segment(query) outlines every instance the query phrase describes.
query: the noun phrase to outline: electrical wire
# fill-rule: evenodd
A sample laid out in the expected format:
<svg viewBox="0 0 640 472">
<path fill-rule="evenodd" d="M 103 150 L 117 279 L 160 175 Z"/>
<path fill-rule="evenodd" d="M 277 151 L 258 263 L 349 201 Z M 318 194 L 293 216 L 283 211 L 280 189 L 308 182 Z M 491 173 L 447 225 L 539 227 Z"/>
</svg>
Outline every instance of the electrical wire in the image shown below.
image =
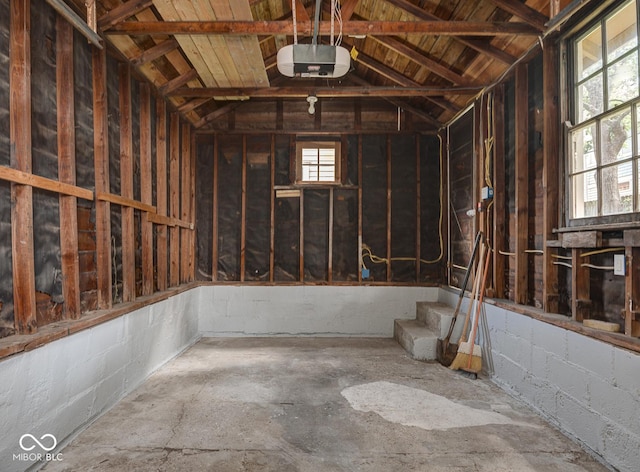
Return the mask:
<svg viewBox="0 0 640 472">
<path fill-rule="evenodd" d="M 444 253 L 444 242 L 442 233 L 443 219 L 444 208 L 443 207 L 444 196 L 443 194 L 444 190 L 443 175 L 443 143 L 441 134 L 439 132 L 438 137 L 440 145 L 439 148 L 439 188 L 440 210 L 438 225 L 439 243 L 440 251 L 438 256 L 436 259 L 428 260 L 420 260 L 427 264 L 434 264 L 439 262 L 442 260 Z"/>
<path fill-rule="evenodd" d="M 363 243 L 362 247 L 361 264 L 363 268 L 367 268 L 364 262 L 364 256 L 368 256 L 372 263 L 377 264 L 387 264 L 391 261 L 417 261 L 417 258 L 413 257 L 400 257 L 384 258 L 373 254 L 369 246 Z M 422 259 L 418 260 L 422 263 L 430 263 L 429 261 Z"/>
<path fill-rule="evenodd" d="M 592 251 L 584 253 L 581 254 L 581 257 L 587 257 L 593 255 L 601 254 L 604 253 L 622 251 L 626 248 L 623 247 L 617 247 L 613 248 L 608 248 L 597 250 Z"/>
<path fill-rule="evenodd" d="M 555 262 L 554 260 L 553 265 L 565 266 L 564 267 L 572 268 L 572 265 L 568 263 L 556 261 Z"/>
<path fill-rule="evenodd" d="M 580 265 L 582 266 L 580 267 L 586 267 L 594 269 L 603 270 L 614 270 L 614 266 L 600 266 L 592 264 L 584 263 Z"/>
</svg>

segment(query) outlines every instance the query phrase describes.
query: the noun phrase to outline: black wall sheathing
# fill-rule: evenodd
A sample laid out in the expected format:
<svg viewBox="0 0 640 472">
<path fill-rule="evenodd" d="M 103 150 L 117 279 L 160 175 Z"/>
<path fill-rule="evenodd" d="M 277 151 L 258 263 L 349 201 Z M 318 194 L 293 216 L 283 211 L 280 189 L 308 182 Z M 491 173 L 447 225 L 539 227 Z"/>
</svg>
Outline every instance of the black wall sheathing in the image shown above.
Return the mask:
<svg viewBox="0 0 640 472">
<path fill-rule="evenodd" d="M 333 259 L 332 263 L 333 269 L 332 277 L 334 281 L 358 281 L 359 264 L 358 245 L 358 199 L 357 190 L 343 189 L 334 189 L 333 240 Z"/>
<path fill-rule="evenodd" d="M 299 280 L 299 266 L 300 200 L 297 196 L 290 198 L 276 198 L 275 209 L 275 232 L 274 241 L 275 245 L 274 262 L 274 280 L 289 282 Z"/>
<path fill-rule="evenodd" d="M 213 202 L 213 184 L 214 136 L 202 136 L 197 138 L 196 146 L 196 224 L 197 270 L 196 276 L 197 280 L 212 280 L 212 242 L 213 226 L 212 222 Z"/>
<path fill-rule="evenodd" d="M 528 66 L 528 85 L 529 89 L 528 98 L 529 131 L 528 136 L 528 173 L 529 177 L 528 200 L 528 213 L 529 217 L 527 249 L 535 249 L 542 250 L 545 246 L 543 235 L 544 222 L 543 217 L 543 193 L 535 190 L 543 188 L 543 143 L 544 113 L 542 113 L 544 106 L 542 55 L 538 55 Z M 529 253 L 528 258 L 528 264 L 530 268 L 530 274 L 528 281 L 527 293 L 529 298 L 528 304 L 541 308 L 543 304 L 543 276 L 542 272 L 543 264 L 537 262 L 542 260 L 540 255 Z"/>
<path fill-rule="evenodd" d="M 440 187 L 441 160 L 439 139 L 435 136 L 421 136 L 420 141 L 420 200 L 421 204 L 420 213 L 420 258 L 424 261 L 420 265 L 420 281 L 424 283 L 439 283 L 442 279 L 442 269 L 444 262 L 444 256 L 445 244 L 440 233 L 440 213 L 447 210 L 442 207 L 441 196 L 441 191 L 444 195 L 444 188 Z"/>
<path fill-rule="evenodd" d="M 81 187 L 89 189 L 95 189 L 94 156 L 93 107 L 92 67 L 91 58 L 91 47 L 84 36 L 75 31 L 74 36 L 74 96 L 75 130 L 76 166 L 76 184 Z"/>
<path fill-rule="evenodd" d="M 474 239 L 473 218 L 468 216 L 467 212 L 475 208 L 475 200 L 473 194 L 473 110 L 470 110 L 451 125 L 449 131 L 449 199 L 450 204 L 449 217 L 450 261 L 458 267 L 467 267 L 470 258 Z M 452 266 L 450 273 L 450 285 L 459 286 L 464 278 L 465 270 Z"/>
<path fill-rule="evenodd" d="M 242 136 L 220 136 L 218 144 L 219 157 L 218 162 L 218 181 L 219 185 L 218 200 L 218 246 L 219 250 L 218 269 L 218 280 L 240 280 L 240 255 L 241 227 L 242 171 Z"/>
<path fill-rule="evenodd" d="M 0 338 L 14 333 L 12 266 L 11 210 L 11 200 L 10 183 L 0 180 L 0 328 Z M 10 159 L 9 76 L 10 70 L 9 63 L 9 21 L 10 15 L 9 2 L 0 2 L 0 165 L 10 165 Z"/>
<path fill-rule="evenodd" d="M 57 107 L 56 68 L 56 15 L 48 5 L 44 4 L 41 8 L 31 8 L 31 26 L 33 31 L 39 31 L 31 40 L 31 74 L 32 80 L 31 95 L 32 169 L 33 174 L 57 180 L 58 174 L 57 143 L 57 119 L 55 111 Z"/>
<path fill-rule="evenodd" d="M 269 281 L 270 245 L 270 184 L 270 164 L 271 140 L 269 136 L 247 136 L 246 202 L 245 245 L 245 281 Z"/>
<path fill-rule="evenodd" d="M 343 179 L 343 183 L 350 185 L 358 185 L 358 142 L 359 140 L 357 135 L 347 136 L 347 152 L 346 156 L 347 162 L 347 174 L 345 179 Z"/>
<path fill-rule="evenodd" d="M 417 153 L 415 136 L 392 136 L 391 141 L 391 254 L 392 259 L 391 264 L 392 271 L 391 280 L 395 282 L 411 282 L 416 280 L 416 229 L 417 193 Z"/>
<path fill-rule="evenodd" d="M 439 231 L 440 208 L 440 164 L 439 140 L 434 136 L 419 136 L 415 134 L 351 135 L 342 138 L 344 162 L 342 184 L 334 186 L 295 185 L 291 180 L 291 168 L 295 158 L 292 135 L 218 135 L 218 176 L 213 176 L 213 137 L 199 136 L 197 144 L 197 233 L 199 278 L 207 281 L 210 277 L 213 242 L 211 238 L 216 222 L 212 222 L 214 181 L 218 186 L 218 281 L 241 281 L 242 175 L 243 139 L 246 140 L 246 204 L 245 209 L 244 282 L 310 283 L 314 284 L 358 282 L 360 273 L 359 234 L 358 143 L 362 139 L 362 243 L 370 247 L 374 256 L 386 259 L 389 232 L 391 239 L 391 258 L 406 259 L 392 261 L 392 276 L 387 280 L 387 262 L 375 263 L 365 254 L 364 263 L 372 272 L 362 283 L 439 283 L 443 279 Z M 416 275 L 417 238 L 417 211 L 420 211 L 421 236 L 421 273 Z M 391 229 L 387 227 L 388 164 L 391 166 Z M 271 237 L 272 229 L 274 253 L 273 275 L 269 273 Z M 420 159 L 420 178 L 421 208 L 417 206 L 418 183 L 417 168 Z M 270 226 L 272 190 L 274 195 L 274 227 Z M 271 190 L 271 163 L 273 159 L 275 188 Z M 271 156 L 272 138 L 275 145 Z M 300 273 L 302 260 L 304 273 Z"/>
<path fill-rule="evenodd" d="M 108 135 L 109 141 L 109 179 L 111 194 L 121 195 L 120 176 L 120 120 L 119 97 L 119 83 L 118 62 L 108 55 L 107 60 L 107 102 L 109 131 Z M 122 266 L 122 217 L 120 205 L 110 204 L 111 226 L 112 287 L 112 300 L 114 304 L 122 302 L 122 283 L 123 279 Z"/>
<path fill-rule="evenodd" d="M 131 94 L 131 103 L 132 151 L 133 175 L 133 199 L 141 202 L 140 156 L 140 98 L 139 89 L 140 83 L 132 79 L 130 84 Z M 140 210 L 134 210 L 134 215 L 135 261 L 124 261 L 125 264 L 135 264 L 135 292 L 136 296 L 142 295 L 142 252 L 141 229 L 141 219 Z"/>
<path fill-rule="evenodd" d="M 328 243 L 329 213 L 329 190 L 325 189 L 306 189 L 304 195 L 304 281 L 328 281 Z"/>
<path fill-rule="evenodd" d="M 276 136 L 275 143 L 275 185 L 290 185 L 292 182 L 290 172 L 290 154 L 291 140 L 289 136 Z"/>
<path fill-rule="evenodd" d="M 362 135 L 362 142 L 362 192 L 363 196 L 362 209 L 363 218 L 362 225 L 362 243 L 370 248 L 374 255 L 383 258 L 387 258 L 387 135 Z M 366 280 L 378 282 L 386 281 L 386 264 L 374 264 L 369 257 L 364 257 L 365 266 L 370 270 L 370 277 Z"/>
<path fill-rule="evenodd" d="M 122 266 L 122 215 L 120 205 L 110 204 L 111 232 L 111 245 L 112 293 L 112 300 L 114 304 L 122 302 L 123 275 Z"/>
<path fill-rule="evenodd" d="M 504 142 L 504 167 L 505 181 L 501 183 L 495 183 L 495 185 L 504 184 L 504 189 L 506 201 L 505 230 L 505 249 L 509 252 L 515 252 L 515 218 L 512 216 L 515 215 L 515 138 L 516 134 L 515 123 L 515 79 L 510 79 L 505 83 L 504 102 L 504 133 L 505 137 Z M 505 291 L 505 297 L 511 300 L 514 300 L 515 268 L 512 257 L 505 257 L 504 262 L 504 267 L 505 279 L 504 283 Z"/>
<path fill-rule="evenodd" d="M 107 98 L 108 120 L 109 176 L 110 192 L 117 195 L 121 195 L 120 176 L 120 120 L 119 97 L 119 69 L 118 62 L 110 56 L 107 56 Z"/>
<path fill-rule="evenodd" d="M 33 81 L 31 92 L 32 173 L 54 180 L 58 179 L 57 135 L 57 122 L 56 113 L 51 111 L 57 109 L 56 100 L 56 16 L 48 5 L 42 5 L 42 8 L 31 8 L 31 30 L 40 32 L 31 39 L 31 74 Z M 57 304 L 63 303 L 61 270 L 59 196 L 54 193 L 33 189 L 33 227 L 35 282 L 36 291 L 40 292 L 39 300 L 38 321 L 39 326 L 58 319 L 62 311 L 49 310 L 50 303 Z M 46 319 L 39 319 L 42 312 L 51 314 Z"/>
</svg>

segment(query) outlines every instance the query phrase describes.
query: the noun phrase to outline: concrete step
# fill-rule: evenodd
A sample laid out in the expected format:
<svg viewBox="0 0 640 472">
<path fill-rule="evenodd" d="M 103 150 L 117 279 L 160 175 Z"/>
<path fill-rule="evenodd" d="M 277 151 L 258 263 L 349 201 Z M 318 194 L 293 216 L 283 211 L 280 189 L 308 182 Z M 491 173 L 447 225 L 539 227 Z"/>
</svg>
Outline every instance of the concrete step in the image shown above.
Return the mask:
<svg viewBox="0 0 640 472">
<path fill-rule="evenodd" d="M 397 319 L 394 323 L 394 337 L 403 348 L 410 354 L 413 359 L 420 360 L 436 360 L 436 354 L 438 333 L 427 327 L 421 321 L 415 320 Z"/>
<path fill-rule="evenodd" d="M 454 308 L 444 304 L 436 302 L 416 302 L 416 320 L 424 325 L 429 329 L 435 332 L 439 337 L 443 338 L 447 335 L 454 312 Z"/>
</svg>

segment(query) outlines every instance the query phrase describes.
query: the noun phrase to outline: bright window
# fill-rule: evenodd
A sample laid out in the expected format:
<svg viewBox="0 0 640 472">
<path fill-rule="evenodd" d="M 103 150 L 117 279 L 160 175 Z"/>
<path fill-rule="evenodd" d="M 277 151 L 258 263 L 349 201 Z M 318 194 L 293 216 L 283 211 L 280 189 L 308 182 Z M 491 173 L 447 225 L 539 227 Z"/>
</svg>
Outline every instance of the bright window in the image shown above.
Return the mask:
<svg viewBox="0 0 640 472">
<path fill-rule="evenodd" d="M 606 15 L 588 29 L 571 40 L 573 55 L 573 87 L 574 91 L 573 126 L 569 133 L 570 152 L 568 169 L 571 194 L 571 218 L 597 217 L 634 212 L 639 210 L 638 168 L 640 164 L 638 153 L 640 93 L 639 89 L 638 44 L 637 0 L 631 0 Z"/>
<path fill-rule="evenodd" d="M 297 142 L 297 181 L 300 183 L 337 183 L 340 179 L 340 142 L 332 141 L 309 142 L 305 141 Z"/>
</svg>

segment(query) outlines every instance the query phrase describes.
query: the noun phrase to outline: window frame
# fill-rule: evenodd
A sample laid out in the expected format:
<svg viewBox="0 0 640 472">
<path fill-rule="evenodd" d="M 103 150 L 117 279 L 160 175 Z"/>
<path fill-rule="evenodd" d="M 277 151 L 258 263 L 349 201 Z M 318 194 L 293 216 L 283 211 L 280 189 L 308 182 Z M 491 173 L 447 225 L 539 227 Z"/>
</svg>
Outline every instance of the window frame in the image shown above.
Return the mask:
<svg viewBox="0 0 640 472">
<path fill-rule="evenodd" d="M 565 171 L 566 207 L 565 216 L 568 226 L 586 226 L 637 221 L 640 214 L 640 182 L 639 178 L 640 154 L 640 0 L 634 0 L 636 5 L 636 45 L 610 60 L 607 56 L 607 21 L 627 6 L 629 2 L 617 2 L 599 11 L 590 20 L 585 20 L 563 38 L 567 60 L 565 66 L 565 80 L 568 93 L 566 113 L 567 125 L 565 129 L 566 155 L 565 160 Z M 608 168 L 627 164 L 631 165 L 631 211 L 603 214 L 602 181 L 602 173 Z M 602 124 L 609 118 L 625 110 L 629 109 L 631 124 L 630 134 L 627 138 L 631 143 L 631 155 L 626 158 L 603 163 L 603 145 L 601 141 Z M 631 55 L 636 53 L 638 60 L 637 95 L 623 103 L 612 106 L 609 102 L 609 70 Z M 595 29 L 600 27 L 602 64 L 599 69 L 582 78 L 578 78 L 578 43 Z M 598 74 L 602 74 L 602 112 L 578 122 L 580 113 L 579 87 Z M 595 172 L 596 199 L 596 215 L 576 216 L 575 178 L 588 173 Z M 587 169 L 584 165 L 581 169 L 575 170 L 573 138 L 577 134 L 590 127 L 595 128 L 594 145 L 595 167 Z"/>
<path fill-rule="evenodd" d="M 333 186 L 342 184 L 342 161 L 343 163 L 341 140 L 337 139 L 324 140 L 320 139 L 296 140 L 295 159 L 295 177 L 294 181 L 296 185 L 323 186 Z M 335 149 L 334 174 L 334 180 L 327 181 L 325 180 L 303 180 L 303 173 L 302 150 L 306 148 L 321 149 Z"/>
</svg>

